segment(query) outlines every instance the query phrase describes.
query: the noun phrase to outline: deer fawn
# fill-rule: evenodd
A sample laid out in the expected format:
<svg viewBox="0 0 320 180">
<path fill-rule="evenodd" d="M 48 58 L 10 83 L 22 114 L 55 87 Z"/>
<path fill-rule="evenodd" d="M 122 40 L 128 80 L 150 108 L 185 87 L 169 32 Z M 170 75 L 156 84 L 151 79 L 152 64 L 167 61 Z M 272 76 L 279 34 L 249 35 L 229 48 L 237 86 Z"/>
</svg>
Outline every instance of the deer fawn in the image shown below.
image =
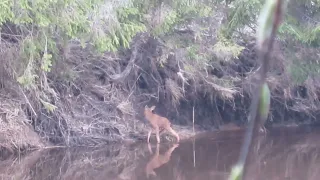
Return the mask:
<svg viewBox="0 0 320 180">
<path fill-rule="evenodd" d="M 155 105 L 150 108 L 146 105 L 144 111 L 145 118 L 149 121 L 152 127 L 151 128 L 148 133 L 148 137 L 147 141 L 149 144 L 151 134 L 153 131 L 156 135 L 157 141 L 157 143 L 160 143 L 160 137 L 159 132 L 161 129 L 161 134 L 163 130 L 167 130 L 168 131 L 175 136 L 178 142 L 179 142 L 179 135 L 171 128 L 171 124 L 169 120 L 167 118 L 163 117 L 160 116 L 152 112 L 155 108 Z"/>
<path fill-rule="evenodd" d="M 145 170 L 147 178 L 149 178 L 150 175 L 156 176 L 154 169 L 158 168 L 165 164 L 169 162 L 172 152 L 180 145 L 176 144 L 175 144 L 170 148 L 162 155 L 159 154 L 159 144 L 157 144 L 156 147 L 156 151 L 152 158 L 150 160 L 147 164 Z M 150 144 L 148 144 L 148 148 L 150 153 L 152 154 L 152 150 Z"/>
</svg>

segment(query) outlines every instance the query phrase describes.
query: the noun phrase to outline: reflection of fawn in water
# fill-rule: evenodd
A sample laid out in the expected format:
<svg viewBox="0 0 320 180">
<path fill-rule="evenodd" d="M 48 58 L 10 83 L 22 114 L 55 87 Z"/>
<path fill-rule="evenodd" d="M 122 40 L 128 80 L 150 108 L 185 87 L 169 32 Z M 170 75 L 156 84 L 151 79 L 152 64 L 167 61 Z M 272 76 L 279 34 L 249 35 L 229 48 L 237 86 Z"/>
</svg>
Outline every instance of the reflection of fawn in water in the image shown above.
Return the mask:
<svg viewBox="0 0 320 180">
<path fill-rule="evenodd" d="M 165 130 L 166 130 L 176 137 L 176 138 L 179 143 L 179 136 L 177 132 L 172 129 L 170 121 L 166 118 L 153 113 L 154 108 L 155 110 L 155 105 L 150 108 L 147 107 L 149 106 L 145 106 L 144 113 L 145 117 L 150 123 L 153 129 L 149 130 L 148 135 L 147 141 L 149 144 L 151 133 L 156 133 L 157 143 L 160 143 L 160 133 L 161 133 Z"/>
<path fill-rule="evenodd" d="M 170 159 L 172 152 L 180 145 L 176 144 L 175 144 L 169 149 L 163 154 L 165 155 L 159 155 L 159 144 L 157 143 L 156 147 L 156 151 L 152 158 L 151 159 L 146 166 L 145 170 L 147 178 L 149 178 L 150 175 L 156 176 L 154 169 L 158 168 L 164 164 L 168 163 Z M 150 144 L 148 144 L 148 148 L 150 153 L 152 154 L 152 150 Z"/>
</svg>

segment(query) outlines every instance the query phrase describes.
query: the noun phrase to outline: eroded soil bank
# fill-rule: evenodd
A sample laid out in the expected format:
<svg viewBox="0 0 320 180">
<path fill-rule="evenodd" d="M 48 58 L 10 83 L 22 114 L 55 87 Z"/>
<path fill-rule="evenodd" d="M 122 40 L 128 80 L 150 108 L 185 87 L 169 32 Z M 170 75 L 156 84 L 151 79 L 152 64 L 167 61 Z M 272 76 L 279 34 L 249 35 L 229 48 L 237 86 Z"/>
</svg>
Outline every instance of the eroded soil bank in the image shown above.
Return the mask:
<svg viewBox="0 0 320 180">
<path fill-rule="evenodd" d="M 260 67 L 256 51 L 256 32 L 253 20 L 257 18 L 261 7 L 257 1 L 248 1 L 249 12 L 241 1 L 224 1 L 225 5 L 217 1 L 183 1 L 128 1 L 124 4 L 117 1 L 103 1 L 98 5 L 96 1 L 83 1 L 86 5 L 69 1 L 46 3 L 31 3 L 30 7 L 22 0 L 15 3 L 8 1 L 0 18 L 0 151 L 7 154 L 50 146 L 86 146 L 95 147 L 109 145 L 115 143 L 132 143 L 146 139 L 148 125 L 143 116 L 143 107 L 156 105 L 155 113 L 168 118 L 182 137 L 187 138 L 193 136 L 192 127 L 194 120 L 196 133 L 226 128 L 225 124 L 232 123 L 242 127 L 246 126 L 250 101 L 256 78 L 256 71 Z M 267 125 L 300 124 L 318 124 L 320 117 L 320 93 L 319 58 L 320 50 L 317 36 L 318 8 L 310 2 L 291 1 L 288 5 L 288 21 L 283 23 L 284 27 L 279 31 L 272 55 L 273 63 L 268 74 L 268 82 L 271 92 L 271 107 Z M 163 141 L 173 141 L 172 136 L 163 136 Z M 162 14 L 171 14 L 168 19 Z M 301 19 L 307 15 L 309 20 Z"/>
<path fill-rule="evenodd" d="M 218 129 L 225 124 L 232 123 L 242 127 L 246 125 L 248 112 L 255 75 L 254 71 L 258 66 L 254 48 L 252 44 L 248 44 L 236 62 L 228 62 L 216 60 L 206 67 L 206 71 L 198 70 L 192 75 L 185 74 L 188 80 L 182 81 L 180 73 L 182 68 L 187 69 L 195 65 L 188 61 L 179 59 L 182 49 L 176 49 L 168 56 L 165 65 L 157 60 L 164 55 L 160 54 L 162 47 L 160 40 L 143 33 L 135 38 L 130 49 L 121 51 L 117 54 L 108 54 L 96 55 L 90 47 L 83 49 L 77 43 L 68 45 L 68 51 L 64 53 L 67 58 L 63 61 L 57 61 L 48 75 L 42 77 L 44 84 L 43 89 L 32 88 L 24 91 L 14 78 L 8 75 L 8 69 L 1 68 L 3 73 L 0 92 L 1 130 L 0 146 L 10 152 L 32 148 L 39 148 L 50 145 L 77 146 L 101 146 L 112 143 L 133 142 L 146 139 L 148 125 L 143 116 L 143 109 L 145 105 L 156 105 L 155 113 L 166 117 L 170 119 L 175 129 L 181 134 L 182 138 L 192 137 L 192 124 L 194 116 L 196 133 Z M 297 87 L 288 85 L 285 73 L 279 75 L 279 66 L 280 60 L 274 57 L 277 63 L 273 64 L 278 74 L 271 74 L 269 81 L 272 93 L 271 109 L 267 126 L 273 124 L 279 125 L 286 124 L 315 124 L 320 117 L 314 98 L 317 94 L 317 88 L 310 89 L 310 84 L 303 87 Z M 12 48 L 9 60 L 14 61 L 17 49 Z M 232 81 L 232 86 L 222 86 L 230 77 Z M 46 103 L 38 98 L 45 95 L 51 104 Z M 162 138 L 169 141 L 173 140 L 170 135 Z M 313 97 L 308 96 L 312 91 Z M 54 107 L 54 111 L 49 110 Z"/>
</svg>

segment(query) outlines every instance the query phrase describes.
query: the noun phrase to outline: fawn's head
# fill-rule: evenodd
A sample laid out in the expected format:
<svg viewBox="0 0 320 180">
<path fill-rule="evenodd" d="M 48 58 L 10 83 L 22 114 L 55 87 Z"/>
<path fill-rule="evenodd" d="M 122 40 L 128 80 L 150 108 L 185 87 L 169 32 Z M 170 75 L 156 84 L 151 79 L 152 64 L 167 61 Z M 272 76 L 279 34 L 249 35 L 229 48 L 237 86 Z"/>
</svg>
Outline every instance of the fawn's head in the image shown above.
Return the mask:
<svg viewBox="0 0 320 180">
<path fill-rule="evenodd" d="M 144 109 L 144 114 L 146 115 L 150 113 L 153 113 L 153 109 L 154 110 L 156 106 L 154 106 L 150 107 L 150 108 L 146 105 Z"/>
</svg>

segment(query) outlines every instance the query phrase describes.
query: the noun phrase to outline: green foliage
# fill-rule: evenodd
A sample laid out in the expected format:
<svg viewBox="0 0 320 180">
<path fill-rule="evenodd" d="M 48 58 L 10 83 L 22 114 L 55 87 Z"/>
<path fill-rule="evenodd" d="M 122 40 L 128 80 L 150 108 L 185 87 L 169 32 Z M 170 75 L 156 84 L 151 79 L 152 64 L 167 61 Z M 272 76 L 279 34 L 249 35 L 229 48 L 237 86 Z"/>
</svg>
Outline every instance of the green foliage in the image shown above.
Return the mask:
<svg viewBox="0 0 320 180">
<path fill-rule="evenodd" d="M 288 68 L 291 79 L 294 83 L 299 85 L 303 84 L 308 77 L 308 72 L 306 71 L 306 67 L 304 66 L 300 66 L 296 64 L 293 64 L 288 67 L 290 68 Z"/>
<path fill-rule="evenodd" d="M 281 25 L 278 30 L 279 37 L 286 45 L 285 50 L 292 51 L 288 53 L 286 58 L 289 62 L 287 67 L 285 67 L 294 84 L 302 84 L 310 76 L 319 76 L 318 70 L 320 66 L 315 61 L 314 57 L 308 57 L 308 55 L 300 56 L 301 60 L 291 55 L 298 51 L 305 52 L 309 48 L 320 47 L 320 27 L 318 23 L 320 15 L 320 5 L 319 0 L 291 0 L 287 2 L 287 8 L 285 16 Z M 256 30 L 257 21 L 257 16 L 260 12 L 262 4 L 262 0 L 236 0 L 231 3 L 228 10 L 228 20 L 224 26 L 220 30 L 224 37 L 231 41 L 237 35 L 241 35 L 245 28 L 249 27 L 253 30 Z M 290 49 L 292 47 L 301 47 L 294 50 Z M 247 38 L 244 36 L 239 36 L 242 37 Z M 261 38 L 261 36 L 257 38 Z"/>
<path fill-rule="evenodd" d="M 213 8 L 212 8 L 203 1 L 184 0 L 170 1 L 166 1 L 160 2 L 157 0 L 133 0 L 134 7 L 138 7 L 139 11 L 145 15 L 144 20 L 147 22 L 144 24 L 148 24 L 148 21 L 156 22 L 155 24 L 151 23 L 149 29 L 152 29 L 152 34 L 156 36 L 161 36 L 171 32 L 176 25 L 181 25 L 186 23 L 190 19 L 201 17 L 207 17 L 213 12 Z"/>
<path fill-rule="evenodd" d="M 43 62 L 41 67 L 44 71 L 49 72 L 51 71 L 52 61 L 52 55 L 50 54 L 44 53 L 42 60 L 42 62 Z"/>
<path fill-rule="evenodd" d="M 51 112 L 55 111 L 57 107 L 56 106 L 41 99 L 40 100 L 40 101 L 43 105 L 46 110 L 50 112 Z"/>
<path fill-rule="evenodd" d="M 50 72 L 51 70 L 53 54 L 49 53 L 48 50 L 49 48 L 53 53 L 57 52 L 56 44 L 55 43 L 52 39 L 48 39 L 44 33 L 43 33 L 36 36 L 27 36 L 21 43 L 21 50 L 20 57 L 25 60 L 26 60 L 25 63 L 28 64 L 26 69 L 23 75 L 18 78 L 18 82 L 26 86 L 32 85 L 34 81 L 30 79 L 37 77 L 34 73 L 38 70 L 36 66 L 33 65 L 37 62 L 41 63 L 40 69 L 46 72 Z M 41 55 L 42 52 L 42 57 Z"/>
<path fill-rule="evenodd" d="M 58 48 L 58 44 L 75 39 L 80 41 L 83 47 L 88 43 L 93 44 L 98 52 L 115 51 L 120 47 L 128 48 L 132 39 L 137 33 L 152 29 L 152 33 L 156 36 L 160 36 L 172 31 L 174 26 L 185 23 L 190 18 L 209 16 L 212 11 L 211 7 L 202 2 L 186 0 L 168 1 L 159 4 L 159 1 L 154 0 L 150 1 L 144 0 L 133 0 L 126 3 L 114 2 L 107 2 L 100 0 L 36 0 L 32 1 L 26 0 L 19 0 L 13 1 L 9 0 L 5 0 L 0 3 L 0 25 L 12 23 L 16 28 L 20 30 L 21 39 L 20 44 L 22 64 L 25 68 L 23 72 L 19 71 L 17 81 L 26 87 L 32 85 L 38 81 L 37 76 L 40 71 L 49 72 L 56 61 L 60 59 Z M 147 17 L 154 13 L 152 11 L 159 8 L 164 18 L 160 23 L 151 28 Z M 159 18 L 155 15 L 154 19 Z"/>
<path fill-rule="evenodd" d="M 37 77 L 32 70 L 31 65 L 30 63 L 26 68 L 24 72 L 21 76 L 17 78 L 17 81 L 26 88 L 29 88 L 32 83 L 33 85 L 36 77 Z"/>
<path fill-rule="evenodd" d="M 14 15 L 13 11 L 11 9 L 13 5 L 13 2 L 15 1 L 9 0 L 2 0 L 0 3 L 0 10 L 1 8 L 0 15 L 0 25 L 1 25 L 5 22 L 9 20 L 13 19 Z"/>
<path fill-rule="evenodd" d="M 238 45 L 233 42 L 229 39 L 226 38 L 223 33 L 219 33 L 218 37 L 218 41 L 213 47 L 214 52 L 219 55 L 220 54 L 224 60 L 229 60 L 232 58 L 237 58 L 245 47 Z"/>
<path fill-rule="evenodd" d="M 74 39 L 80 40 L 83 46 L 87 42 L 92 43 L 99 52 L 110 51 L 115 51 L 120 47 L 128 48 L 133 37 L 139 32 L 146 31 L 148 25 L 146 21 L 145 17 L 150 14 L 150 7 L 158 7 L 158 1 L 132 1 L 132 4 L 116 5 L 108 1 L 105 5 L 103 0 L 94 0 L 90 1 L 82 0 L 36 0 L 31 2 L 26 0 L 18 0 L 13 3 L 13 1 L 3 1 L 0 5 L 2 10 L 0 14 L 0 24 L 10 22 L 23 29 L 23 36 L 30 39 L 26 41 L 22 39 L 22 55 L 25 60 L 41 61 L 41 69 L 47 72 L 50 71 L 54 60 L 58 58 L 57 54 L 57 40 L 60 41 L 63 37 L 64 41 Z M 171 31 L 174 26 L 182 22 L 188 18 L 192 18 L 196 16 L 204 16 L 209 15 L 212 9 L 204 4 L 193 1 L 180 0 L 180 1 L 167 2 L 166 6 L 170 7 L 171 11 L 165 17 L 161 24 L 156 25 L 153 31 L 154 35 L 161 35 Z M 111 10 L 103 10 L 108 6 L 112 6 Z M 109 13 L 106 17 L 101 15 Z"/>
<path fill-rule="evenodd" d="M 169 1 L 147 0 L 132 0 L 125 3 L 119 1 L 107 2 L 100 0 L 36 0 L 32 1 L 26 0 L 3 0 L 0 4 L 0 25 L 6 23 L 14 24 L 21 34 L 21 53 L 22 63 L 25 68 L 25 72 L 19 72 L 20 77 L 18 81 L 25 85 L 34 82 L 34 79 L 39 71 L 50 72 L 56 61 L 60 59 L 57 46 L 62 41 L 67 42 L 72 39 L 79 40 L 84 47 L 88 44 L 94 45 L 98 52 L 115 51 L 120 47 L 128 48 L 133 37 L 140 32 L 148 31 L 155 36 L 172 36 L 173 28 L 179 26 L 190 25 L 189 22 L 203 17 L 208 17 L 212 14 L 215 5 L 221 4 L 222 0 L 207 1 L 185 0 Z M 236 0 L 229 3 L 228 12 L 228 20 L 218 37 L 218 43 L 212 44 L 213 50 L 216 54 L 227 55 L 226 59 L 235 58 L 240 54 L 244 47 L 240 46 L 233 42 L 232 38 L 234 34 L 248 26 L 254 28 L 258 14 L 259 15 L 263 0 Z M 284 23 L 280 28 L 279 32 L 283 40 L 290 41 L 295 40 L 309 45 L 316 46 L 320 46 L 320 26 L 310 22 L 301 22 L 290 10 L 286 16 Z M 205 54 L 209 51 L 202 50 L 189 39 L 180 44 L 175 43 L 172 48 L 177 48 L 174 46 L 183 46 L 188 47 L 189 55 L 189 59 L 206 63 L 210 58 Z M 316 18 L 319 14 L 319 0 L 302 0 L 304 1 L 292 0 L 291 7 L 294 5 L 301 7 L 305 7 L 305 13 L 312 18 Z M 295 77 L 304 77 L 303 72 L 308 72 L 305 70 L 293 70 L 295 65 L 290 66 L 290 74 Z M 195 36 L 201 36 L 201 32 L 195 32 Z"/>
<path fill-rule="evenodd" d="M 178 1 L 174 1 L 173 0 L 172 5 L 179 15 L 179 17 L 182 21 L 185 20 L 192 18 L 199 17 L 206 17 L 210 15 L 212 13 L 213 9 L 208 5 L 201 1 L 200 1 L 180 0 Z"/>
<path fill-rule="evenodd" d="M 200 67 L 205 67 L 208 62 L 209 62 L 210 58 L 210 54 L 208 53 L 202 53 L 201 51 L 201 47 L 198 45 L 194 45 L 187 47 L 187 54 L 188 60 L 193 62 L 193 64 L 198 65 Z"/>
<path fill-rule="evenodd" d="M 46 72 L 50 72 L 55 60 L 59 59 L 57 44 L 61 41 L 67 41 L 72 39 L 76 39 L 80 40 L 82 45 L 86 43 L 92 43 L 99 52 L 110 51 L 115 51 L 120 47 L 128 47 L 131 40 L 137 33 L 146 30 L 145 25 L 141 22 L 142 16 L 138 8 L 125 6 L 119 6 L 110 2 L 105 3 L 103 0 L 34 0 L 35 1 L 21 0 L 14 1 L 6 0 L 0 3 L 1 12 L 0 13 L 0 24 L 9 23 L 14 25 L 19 29 L 22 36 L 20 44 L 21 46 L 21 57 L 25 66 L 25 70 L 17 80 L 23 85 L 28 86 L 34 82 L 35 74 L 38 70 L 42 70 Z M 110 11 L 103 8 L 113 6 Z M 39 63 L 40 66 L 34 65 Z"/>
<path fill-rule="evenodd" d="M 145 31 L 146 29 L 145 25 L 141 22 L 142 18 L 142 15 L 138 9 L 134 7 L 124 7 L 117 9 L 117 15 L 119 23 L 119 27 L 114 30 L 111 34 L 112 39 L 112 43 L 118 47 L 122 46 L 123 47 L 128 48 L 131 41 L 134 36 L 139 32 Z M 106 51 L 110 50 L 106 48 L 105 51 Z"/>
<path fill-rule="evenodd" d="M 165 16 L 164 21 L 164 22 L 155 27 L 154 32 L 153 30 L 153 34 L 156 36 L 160 36 L 158 35 L 164 34 L 171 31 L 174 26 L 178 20 L 177 12 L 173 11 L 171 12 Z"/>
<path fill-rule="evenodd" d="M 292 23 L 289 22 L 285 22 L 280 28 L 279 30 L 279 34 L 281 34 L 283 38 L 284 37 L 291 38 L 297 41 L 307 45 L 318 47 L 320 46 L 320 25 L 315 27 L 304 27 L 300 25 L 296 25 Z"/>
<path fill-rule="evenodd" d="M 21 54 L 21 58 L 27 60 L 22 62 L 22 63 L 26 65 L 26 66 L 25 70 L 21 76 L 17 78 L 17 81 L 22 85 L 25 87 L 29 87 L 30 85 L 34 83 L 36 77 L 34 67 L 34 56 L 39 55 L 35 52 L 37 52 L 37 48 L 31 36 L 25 38 L 21 45 L 22 45 Z"/>
<path fill-rule="evenodd" d="M 287 70 L 294 84 L 301 85 L 307 80 L 309 76 L 314 77 L 316 77 L 320 75 L 320 65 L 319 60 L 302 60 L 292 57 L 292 62 L 287 68 Z"/>
<path fill-rule="evenodd" d="M 108 24 L 109 20 L 105 18 L 101 20 L 101 24 L 97 27 L 91 25 L 96 28 L 93 32 L 94 36 L 93 37 L 94 44 L 98 51 L 101 52 L 110 51 L 115 52 L 120 47 L 128 48 L 132 39 L 138 32 L 142 32 L 146 30 L 145 25 L 141 21 L 142 15 L 137 8 L 133 7 L 120 7 L 116 9 L 116 16 L 112 18 L 116 18 L 118 22 L 113 22 L 112 24 Z M 105 29 L 109 29 L 106 33 Z"/>
<path fill-rule="evenodd" d="M 286 15 L 283 23 L 279 30 L 280 37 L 284 40 L 295 40 L 308 45 L 316 46 L 320 46 L 320 29 L 319 25 L 315 25 L 320 14 L 320 6 L 317 0 L 316 1 L 308 0 L 298 1 L 300 0 L 291 0 L 288 5 L 289 9 Z M 222 28 L 222 32 L 224 33 L 227 38 L 231 38 L 233 34 L 247 26 L 252 27 L 256 24 L 257 15 L 259 15 L 262 4 L 262 0 L 237 0 L 232 2 L 229 11 L 228 21 L 225 27 Z M 309 17 L 309 21 L 301 20 L 299 15 L 297 15 L 297 8 L 307 16 Z"/>
<path fill-rule="evenodd" d="M 239 28 L 243 28 L 247 25 L 251 25 L 256 23 L 256 21 L 260 8 L 261 10 L 262 4 L 262 0 L 236 0 L 231 3 L 230 13 L 229 13 L 227 25 L 223 30 L 226 36 L 227 37 L 231 37 L 234 32 Z"/>
</svg>

